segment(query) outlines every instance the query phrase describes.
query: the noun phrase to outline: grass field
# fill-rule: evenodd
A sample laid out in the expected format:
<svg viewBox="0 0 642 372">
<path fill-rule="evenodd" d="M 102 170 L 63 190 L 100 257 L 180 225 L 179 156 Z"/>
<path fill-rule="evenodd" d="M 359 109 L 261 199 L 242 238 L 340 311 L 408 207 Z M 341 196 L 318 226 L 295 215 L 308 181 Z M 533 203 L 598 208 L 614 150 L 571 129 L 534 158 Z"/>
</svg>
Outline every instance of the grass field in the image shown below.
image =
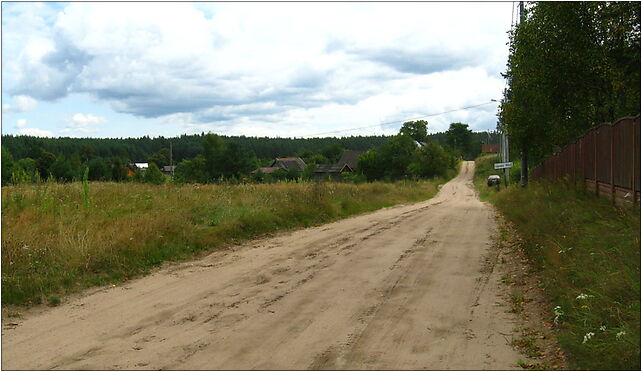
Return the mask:
<svg viewBox="0 0 642 372">
<path fill-rule="evenodd" d="M 132 183 L 92 183 L 87 187 L 80 183 L 62 184 L 48 183 L 2 187 L 2 303 L 26 305 L 45 302 L 56 306 L 62 295 L 92 286 L 119 282 L 147 272 L 164 261 L 188 258 L 198 252 L 211 251 L 225 245 L 278 230 L 314 225 L 400 203 L 424 200 L 435 195 L 444 178 L 429 181 L 355 184 L 329 183 L 292 183 L 225 185 L 152 185 Z"/>
<path fill-rule="evenodd" d="M 492 190 L 479 190 L 515 227 L 522 240 L 522 246 L 543 279 L 546 291 L 555 304 L 548 316 L 556 324 L 558 337 L 561 347 L 567 352 L 571 368 L 601 370 L 640 370 L 640 208 L 627 207 L 623 208 L 615 207 L 607 200 L 599 199 L 561 183 L 548 183 L 532 182 L 526 190 L 514 185 L 500 191 Z M 477 182 L 478 189 L 487 187 Z"/>
</svg>

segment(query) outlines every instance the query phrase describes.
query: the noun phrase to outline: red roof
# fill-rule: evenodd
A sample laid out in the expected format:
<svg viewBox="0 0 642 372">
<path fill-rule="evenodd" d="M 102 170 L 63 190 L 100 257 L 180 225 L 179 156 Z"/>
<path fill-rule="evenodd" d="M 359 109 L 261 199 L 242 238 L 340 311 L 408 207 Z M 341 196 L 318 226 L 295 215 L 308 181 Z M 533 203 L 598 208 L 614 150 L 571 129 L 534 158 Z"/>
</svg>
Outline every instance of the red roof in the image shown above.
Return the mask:
<svg viewBox="0 0 642 372">
<path fill-rule="evenodd" d="M 482 144 L 482 153 L 498 153 L 499 151 L 499 145 L 497 144 Z"/>
</svg>

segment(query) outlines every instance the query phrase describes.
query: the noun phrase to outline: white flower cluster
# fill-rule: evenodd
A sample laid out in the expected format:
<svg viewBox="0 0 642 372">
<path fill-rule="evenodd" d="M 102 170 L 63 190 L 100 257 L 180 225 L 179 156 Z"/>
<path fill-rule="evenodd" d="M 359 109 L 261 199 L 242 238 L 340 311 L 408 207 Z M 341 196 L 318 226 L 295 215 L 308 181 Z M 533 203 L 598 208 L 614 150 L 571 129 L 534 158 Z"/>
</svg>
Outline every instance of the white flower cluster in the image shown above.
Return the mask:
<svg viewBox="0 0 642 372">
<path fill-rule="evenodd" d="M 580 293 L 576 298 L 576 299 L 583 300 L 593 297 L 594 297 L 593 295 L 589 295 L 584 293 Z"/>
<path fill-rule="evenodd" d="M 626 332 L 625 331 L 621 331 L 616 334 L 616 339 L 619 340 L 625 335 L 626 335 Z"/>
<path fill-rule="evenodd" d="M 595 334 L 592 332 L 588 332 L 585 336 L 584 334 L 583 344 L 585 343 L 592 338 Z"/>
<path fill-rule="evenodd" d="M 555 313 L 554 323 L 557 324 L 558 324 L 559 320 L 560 317 L 564 315 L 564 313 L 561 308 L 561 306 L 555 306 L 554 310 L 553 308 L 554 315 Z"/>
</svg>

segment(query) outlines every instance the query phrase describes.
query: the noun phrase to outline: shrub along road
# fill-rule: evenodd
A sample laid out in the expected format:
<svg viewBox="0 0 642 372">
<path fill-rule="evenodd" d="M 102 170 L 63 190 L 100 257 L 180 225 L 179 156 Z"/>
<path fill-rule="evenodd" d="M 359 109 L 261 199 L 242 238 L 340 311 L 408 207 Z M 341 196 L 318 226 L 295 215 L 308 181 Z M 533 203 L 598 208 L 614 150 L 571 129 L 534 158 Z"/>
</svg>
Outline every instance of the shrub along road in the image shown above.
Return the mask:
<svg viewBox="0 0 642 372">
<path fill-rule="evenodd" d="M 474 162 L 464 162 L 459 175 L 445 185 L 434 198 L 420 203 L 397 206 L 323 225 L 251 242 L 198 260 L 161 269 L 153 274 L 117 287 L 103 288 L 54 308 L 25 315 L 24 319 L 4 319 L 2 369 L 448 369 L 516 369 L 520 355 L 508 345 L 515 320 L 504 305 L 500 273 L 494 269 L 498 257 L 490 239 L 496 228 L 491 208 L 479 201 L 473 189 Z"/>
</svg>

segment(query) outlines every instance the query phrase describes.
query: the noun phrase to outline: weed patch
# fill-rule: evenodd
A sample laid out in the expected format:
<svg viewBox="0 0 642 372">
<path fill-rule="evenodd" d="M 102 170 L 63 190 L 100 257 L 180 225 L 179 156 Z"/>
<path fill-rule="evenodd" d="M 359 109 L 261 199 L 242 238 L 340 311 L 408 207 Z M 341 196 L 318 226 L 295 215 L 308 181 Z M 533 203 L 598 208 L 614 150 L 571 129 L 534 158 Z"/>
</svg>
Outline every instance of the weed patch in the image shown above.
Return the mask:
<svg viewBox="0 0 642 372">
<path fill-rule="evenodd" d="M 571 368 L 599 370 L 640 370 L 640 208 L 613 206 L 609 201 L 594 197 L 563 183 L 531 182 L 526 190 L 514 185 L 487 197 L 515 228 L 519 238 L 518 244 L 526 255 L 532 268 L 539 272 L 545 292 L 553 303 L 548 315 L 557 335 L 560 346 L 566 351 Z M 507 275 L 502 280 L 511 286 L 513 278 Z M 517 304 L 520 298 L 511 295 L 511 304 Z M 533 365 L 522 367 L 532 369 Z"/>
</svg>

